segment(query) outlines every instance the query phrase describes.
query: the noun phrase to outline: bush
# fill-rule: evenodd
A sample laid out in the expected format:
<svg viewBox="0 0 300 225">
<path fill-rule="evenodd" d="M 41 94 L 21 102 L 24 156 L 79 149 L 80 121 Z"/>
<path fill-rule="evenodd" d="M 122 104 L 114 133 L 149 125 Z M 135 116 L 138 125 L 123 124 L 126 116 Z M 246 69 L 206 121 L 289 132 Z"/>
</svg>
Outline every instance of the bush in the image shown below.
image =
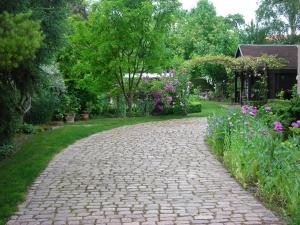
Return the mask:
<svg viewBox="0 0 300 225">
<path fill-rule="evenodd" d="M 285 127 L 288 127 L 291 123 L 293 121 L 297 119 L 292 115 L 291 110 L 291 102 L 288 100 L 271 100 L 264 106 L 268 106 L 272 108 L 272 112 L 278 116 L 280 121 L 284 124 Z"/>
<path fill-rule="evenodd" d="M 268 108 L 262 108 L 257 111 L 254 107 L 244 106 L 242 111 L 232 112 L 225 115 L 216 115 L 209 118 L 209 123 L 207 135 L 207 141 L 212 146 L 214 153 L 223 160 L 225 165 L 244 187 L 256 186 L 258 195 L 272 205 L 280 208 L 283 215 L 291 218 L 292 224 L 299 224 L 300 220 L 300 213 L 299 209 L 300 201 L 300 166 L 299 162 L 300 158 L 300 147 L 299 134 L 297 134 L 299 128 L 289 129 L 295 133 L 292 133 L 286 139 L 282 132 L 284 128 L 281 123 L 276 122 L 280 117 Z"/>
<path fill-rule="evenodd" d="M 250 105 L 258 108 L 266 104 L 267 104 L 267 100 L 257 100 L 255 101 L 250 101 L 244 102 L 248 105 Z"/>
<path fill-rule="evenodd" d="M 32 134 L 37 133 L 37 129 L 31 124 L 24 123 L 23 125 L 22 123 L 21 127 L 20 125 L 17 131 L 19 133 L 28 134 Z"/>
<path fill-rule="evenodd" d="M 15 149 L 14 145 L 10 144 L 4 144 L 0 146 L 0 160 L 4 159 L 13 154 L 15 150 Z"/>
<path fill-rule="evenodd" d="M 12 92 L 6 88 L 0 85 L 0 137 L 0 145 L 6 144 L 10 142 L 17 129 L 17 126 L 20 120 L 20 117 L 16 111 L 16 105 L 14 101 L 15 100 Z"/>
<path fill-rule="evenodd" d="M 32 103 L 31 109 L 29 111 L 25 116 L 24 119 L 27 123 L 34 124 L 44 124 L 49 122 L 52 120 L 54 113 L 58 106 L 58 100 L 49 93 L 51 92 L 43 92 L 33 98 Z"/>
<path fill-rule="evenodd" d="M 188 113 L 200 113 L 202 111 L 202 107 L 201 103 L 191 103 L 193 104 L 189 104 L 188 109 Z"/>
</svg>

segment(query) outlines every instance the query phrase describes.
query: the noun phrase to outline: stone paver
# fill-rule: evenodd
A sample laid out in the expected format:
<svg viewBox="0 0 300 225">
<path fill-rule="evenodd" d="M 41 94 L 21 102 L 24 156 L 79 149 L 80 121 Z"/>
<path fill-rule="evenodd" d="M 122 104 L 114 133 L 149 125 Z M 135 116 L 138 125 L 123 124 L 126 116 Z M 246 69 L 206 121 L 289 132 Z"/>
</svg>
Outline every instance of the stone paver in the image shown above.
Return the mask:
<svg viewBox="0 0 300 225">
<path fill-rule="evenodd" d="M 242 189 L 214 157 L 204 143 L 204 136 L 206 125 L 206 119 L 183 119 L 123 127 L 96 134 L 75 143 L 56 156 L 45 170 L 35 182 L 30 190 L 26 201 L 20 205 L 18 211 L 7 224 L 11 225 L 42 225 L 94 225 L 98 224 L 113 225 L 123 224 L 134 225 L 142 225 L 229 224 L 282 224 L 279 218 L 269 211 L 250 194 Z"/>
</svg>

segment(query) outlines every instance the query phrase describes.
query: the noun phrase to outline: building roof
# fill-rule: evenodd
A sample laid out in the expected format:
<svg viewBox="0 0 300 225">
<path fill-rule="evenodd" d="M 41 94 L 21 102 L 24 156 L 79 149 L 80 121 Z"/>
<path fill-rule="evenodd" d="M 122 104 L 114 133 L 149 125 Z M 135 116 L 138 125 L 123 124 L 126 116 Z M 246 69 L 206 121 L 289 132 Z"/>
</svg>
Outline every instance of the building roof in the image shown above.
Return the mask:
<svg viewBox="0 0 300 225">
<path fill-rule="evenodd" d="M 287 66 L 284 67 L 284 69 L 296 69 L 297 71 L 298 63 L 298 49 L 296 45 L 251 45 L 241 44 L 240 46 L 239 44 L 236 54 L 236 58 L 239 57 L 248 56 L 259 57 L 265 54 L 270 55 L 276 55 L 280 58 L 285 58 L 288 62 Z"/>
</svg>

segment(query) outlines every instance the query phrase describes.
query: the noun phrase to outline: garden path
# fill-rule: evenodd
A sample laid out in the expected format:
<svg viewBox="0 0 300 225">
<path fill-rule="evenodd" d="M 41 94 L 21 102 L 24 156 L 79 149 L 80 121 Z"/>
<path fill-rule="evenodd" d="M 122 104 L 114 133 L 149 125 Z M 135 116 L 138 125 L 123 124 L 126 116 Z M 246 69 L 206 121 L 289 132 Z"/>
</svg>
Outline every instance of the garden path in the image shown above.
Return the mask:
<svg viewBox="0 0 300 225">
<path fill-rule="evenodd" d="M 267 209 L 233 179 L 220 162 L 213 156 L 204 142 L 205 131 L 207 124 L 206 119 L 195 118 L 151 123 L 123 127 L 99 133 L 78 141 L 64 150 L 51 161 L 47 168 L 34 183 L 30 190 L 26 201 L 20 205 L 17 213 L 10 218 L 9 225 L 27 224 L 42 224 L 73 225 L 105 224 L 109 225 L 128 224 L 134 225 L 185 224 L 281 224 L 280 219 Z"/>
</svg>

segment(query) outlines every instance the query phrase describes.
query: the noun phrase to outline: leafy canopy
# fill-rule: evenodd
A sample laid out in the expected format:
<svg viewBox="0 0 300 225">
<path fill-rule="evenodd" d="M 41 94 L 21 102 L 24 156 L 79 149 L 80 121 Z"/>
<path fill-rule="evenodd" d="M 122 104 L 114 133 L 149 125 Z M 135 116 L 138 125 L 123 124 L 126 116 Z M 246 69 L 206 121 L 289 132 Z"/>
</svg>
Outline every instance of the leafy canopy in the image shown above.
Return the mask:
<svg viewBox="0 0 300 225">
<path fill-rule="evenodd" d="M 300 0 L 259 0 L 259 7 L 257 11 L 257 17 L 260 24 L 268 30 L 269 35 L 272 35 L 274 39 L 280 41 L 280 42 L 287 41 L 290 43 L 297 43 L 297 39 L 299 42 L 299 37 L 297 37 L 297 33 L 300 29 Z M 286 35 L 288 36 L 288 40 L 286 40 Z"/>
<path fill-rule="evenodd" d="M 31 20 L 30 18 L 31 14 L 27 13 L 26 14 L 22 13 L 15 15 L 5 12 L 2 14 L 0 14 L 0 71 L 7 71 L 18 68 L 19 64 L 25 61 L 32 61 L 35 57 L 37 49 L 41 46 L 42 36 L 39 23 Z"/>
<path fill-rule="evenodd" d="M 140 82 L 142 73 L 152 71 L 158 70 L 164 63 L 166 47 L 166 33 L 170 29 L 173 19 L 173 13 L 178 6 L 177 0 L 103 0 L 94 4 L 88 17 L 88 20 L 75 22 L 74 33 L 70 35 L 69 40 L 72 48 L 76 46 L 80 51 L 73 50 L 68 48 L 74 54 L 71 58 L 65 55 L 64 58 L 72 64 L 73 68 L 81 68 L 84 64 L 88 69 L 83 76 L 91 75 L 97 78 L 98 81 L 113 85 L 118 85 L 128 103 L 132 100 L 134 93 Z M 74 74 L 79 75 L 78 70 L 74 71 Z"/>
</svg>

